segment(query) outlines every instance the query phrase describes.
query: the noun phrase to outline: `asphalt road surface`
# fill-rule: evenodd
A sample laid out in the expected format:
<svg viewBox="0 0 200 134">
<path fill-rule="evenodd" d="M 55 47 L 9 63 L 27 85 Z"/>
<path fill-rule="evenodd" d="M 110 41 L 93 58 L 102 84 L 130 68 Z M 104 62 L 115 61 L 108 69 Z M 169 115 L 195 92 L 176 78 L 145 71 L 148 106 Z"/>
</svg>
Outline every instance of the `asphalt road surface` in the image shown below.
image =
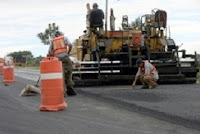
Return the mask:
<svg viewBox="0 0 200 134">
<path fill-rule="evenodd" d="M 28 80 L 20 77 L 16 77 L 16 82 L 11 83 L 6 86 L 2 83 L 2 75 L 0 75 L 0 127 L 0 134 L 20 134 L 24 133 L 35 134 L 42 134 L 46 133 L 51 134 L 113 134 L 200 134 L 199 130 L 183 124 L 185 122 L 181 120 L 183 123 L 168 121 L 160 115 L 157 117 L 153 114 L 158 114 L 154 111 L 166 111 L 167 108 L 163 110 L 164 105 L 171 106 L 174 100 L 169 100 L 170 96 L 177 97 L 166 91 L 169 88 L 161 89 L 162 86 L 165 87 L 165 85 L 161 85 L 161 87 L 153 91 L 149 90 L 139 90 L 139 86 L 137 86 L 135 91 L 128 86 L 112 86 L 90 87 L 78 87 L 75 89 L 78 95 L 73 97 L 66 97 L 65 100 L 69 106 L 65 109 L 57 112 L 39 112 L 40 100 L 40 95 L 25 97 L 20 97 L 19 95 L 22 89 L 28 84 L 36 85 L 36 80 Z M 199 114 L 198 108 L 196 108 L 193 114 L 187 116 L 188 119 L 195 119 Z M 197 100 L 193 97 L 195 102 L 193 107 L 199 106 Z M 148 92 L 152 94 L 158 94 L 148 98 Z M 198 84 L 193 87 L 198 92 Z M 180 116 L 179 111 L 178 111 L 173 114 Z M 183 98 L 191 94 L 189 91 Z M 169 98 L 164 98 L 165 94 L 169 95 Z M 152 109 L 152 107 L 155 108 L 153 112 L 148 109 Z M 184 99 L 178 99 L 181 103 Z M 169 110 L 165 113 L 168 113 L 174 110 Z M 187 106 L 183 111 L 188 110 Z M 170 88 L 174 88 L 172 84 Z M 136 102 L 139 102 L 136 107 Z M 35 79 L 38 77 L 31 77 Z M 180 107 L 184 107 L 181 104 Z M 138 107 L 141 110 L 137 110 Z M 143 92 L 144 96 L 141 95 Z M 158 96 L 159 93 L 161 97 Z"/>
<path fill-rule="evenodd" d="M 130 85 L 126 86 L 110 86 L 88 87 L 78 87 L 78 91 L 84 94 L 93 98 L 97 98 L 102 101 L 111 103 L 119 106 L 123 106 L 126 110 L 142 113 L 149 116 L 168 121 L 178 124 L 182 125 L 196 129 L 200 129 L 200 91 L 200 85 L 194 84 L 181 84 L 177 85 L 160 85 L 155 89 L 140 89 L 141 85 L 133 89 Z"/>
</svg>

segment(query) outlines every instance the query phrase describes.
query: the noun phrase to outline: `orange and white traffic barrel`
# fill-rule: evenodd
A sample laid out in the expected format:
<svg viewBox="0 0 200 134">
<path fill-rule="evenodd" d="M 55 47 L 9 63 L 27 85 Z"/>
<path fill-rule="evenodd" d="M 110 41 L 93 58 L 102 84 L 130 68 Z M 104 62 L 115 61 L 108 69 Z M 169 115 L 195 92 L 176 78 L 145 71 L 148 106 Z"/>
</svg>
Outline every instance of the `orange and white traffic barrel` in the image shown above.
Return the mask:
<svg viewBox="0 0 200 134">
<path fill-rule="evenodd" d="M 3 67 L 3 83 L 8 83 L 15 82 L 14 69 L 13 57 L 9 56 L 7 56 L 6 58 L 5 56 Z"/>
<path fill-rule="evenodd" d="M 4 74 L 3 73 L 3 62 L 4 62 L 3 58 L 0 58 L 0 75 Z"/>
<path fill-rule="evenodd" d="M 67 107 L 67 103 L 64 100 L 64 92 L 63 81 L 62 66 L 62 62 L 59 61 L 58 58 L 54 57 L 45 57 L 40 63 L 41 87 L 41 103 L 40 108 L 39 106 L 40 111 L 56 111 L 64 109 Z"/>
</svg>

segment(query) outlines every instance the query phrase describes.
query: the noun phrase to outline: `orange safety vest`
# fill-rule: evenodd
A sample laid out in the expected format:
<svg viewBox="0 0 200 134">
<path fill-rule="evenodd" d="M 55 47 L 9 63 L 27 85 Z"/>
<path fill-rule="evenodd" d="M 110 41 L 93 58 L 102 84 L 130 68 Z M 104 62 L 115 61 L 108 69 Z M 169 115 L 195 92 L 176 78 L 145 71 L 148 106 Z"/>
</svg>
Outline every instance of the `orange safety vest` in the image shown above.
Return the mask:
<svg viewBox="0 0 200 134">
<path fill-rule="evenodd" d="M 142 74 L 145 74 L 145 67 L 143 66 L 144 67 L 140 67 L 140 72 L 141 70 Z M 154 65 L 153 65 L 150 63 L 153 67 L 153 68 L 152 72 L 154 69 L 157 73 L 158 72 Z M 149 75 L 152 76 L 154 75 L 151 71 Z M 144 62 L 144 64 L 145 64 L 145 63 Z"/>
<path fill-rule="evenodd" d="M 145 74 L 145 67 L 143 66 L 144 67 L 140 67 L 140 72 L 141 70 L 142 74 Z"/>
<path fill-rule="evenodd" d="M 52 41 L 52 43 L 53 47 L 52 45 L 54 55 L 56 55 L 62 53 L 66 53 L 67 51 L 67 47 L 65 43 L 64 36 L 57 36 L 59 37 L 55 37 Z"/>
</svg>

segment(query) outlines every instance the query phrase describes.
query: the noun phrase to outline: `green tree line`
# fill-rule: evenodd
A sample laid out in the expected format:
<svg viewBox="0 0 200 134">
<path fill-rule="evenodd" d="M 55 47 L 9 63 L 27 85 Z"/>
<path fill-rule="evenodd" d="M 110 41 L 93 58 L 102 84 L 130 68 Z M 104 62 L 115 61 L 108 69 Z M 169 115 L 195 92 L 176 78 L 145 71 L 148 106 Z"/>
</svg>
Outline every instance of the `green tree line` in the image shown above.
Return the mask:
<svg viewBox="0 0 200 134">
<path fill-rule="evenodd" d="M 13 52 L 8 54 L 8 56 L 12 56 L 13 58 L 14 63 L 15 61 L 15 66 L 19 66 L 34 67 L 39 67 L 40 63 L 44 57 L 41 56 L 35 57 L 32 55 L 31 51 L 20 51 L 16 52 Z"/>
</svg>

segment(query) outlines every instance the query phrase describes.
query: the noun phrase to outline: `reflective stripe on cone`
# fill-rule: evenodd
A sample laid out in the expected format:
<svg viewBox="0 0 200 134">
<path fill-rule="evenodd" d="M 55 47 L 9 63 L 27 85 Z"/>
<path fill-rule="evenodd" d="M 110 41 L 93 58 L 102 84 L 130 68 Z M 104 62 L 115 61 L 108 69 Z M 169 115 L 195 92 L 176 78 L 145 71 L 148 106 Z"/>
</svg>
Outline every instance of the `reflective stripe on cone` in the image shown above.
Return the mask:
<svg viewBox="0 0 200 134">
<path fill-rule="evenodd" d="M 63 77 L 62 73 L 48 73 L 46 74 L 41 74 L 41 80 L 55 79 L 63 79 Z"/>
</svg>

